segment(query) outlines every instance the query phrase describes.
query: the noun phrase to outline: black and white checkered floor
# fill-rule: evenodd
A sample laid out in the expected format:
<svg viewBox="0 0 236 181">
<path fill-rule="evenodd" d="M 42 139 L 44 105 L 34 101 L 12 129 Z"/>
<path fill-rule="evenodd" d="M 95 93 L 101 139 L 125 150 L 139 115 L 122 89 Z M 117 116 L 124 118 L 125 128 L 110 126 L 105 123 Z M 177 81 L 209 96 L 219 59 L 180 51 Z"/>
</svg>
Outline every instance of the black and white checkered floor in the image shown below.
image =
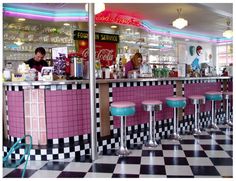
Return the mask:
<svg viewBox="0 0 236 181">
<path fill-rule="evenodd" d="M 91 177 L 100 178 L 130 177 L 135 178 L 146 178 L 151 177 L 155 178 L 160 177 L 184 177 L 195 178 L 216 177 L 220 178 L 224 177 L 233 178 L 233 129 L 223 125 L 219 125 L 220 129 L 215 131 L 208 130 L 204 131 L 202 135 L 197 137 L 190 135 L 183 135 L 181 141 L 161 140 L 161 144 L 156 149 L 146 148 L 141 144 L 137 144 L 130 148 L 132 152 L 128 157 L 117 157 L 114 150 L 108 150 L 107 153 L 101 153 L 96 161 L 92 162 L 90 156 L 62 160 L 44 161 L 29 161 L 26 172 L 25 177 L 32 178 L 87 178 Z M 24 165 L 22 164 L 17 169 L 9 168 L 3 168 L 3 178 L 14 178 L 21 177 L 22 170 Z"/>
</svg>

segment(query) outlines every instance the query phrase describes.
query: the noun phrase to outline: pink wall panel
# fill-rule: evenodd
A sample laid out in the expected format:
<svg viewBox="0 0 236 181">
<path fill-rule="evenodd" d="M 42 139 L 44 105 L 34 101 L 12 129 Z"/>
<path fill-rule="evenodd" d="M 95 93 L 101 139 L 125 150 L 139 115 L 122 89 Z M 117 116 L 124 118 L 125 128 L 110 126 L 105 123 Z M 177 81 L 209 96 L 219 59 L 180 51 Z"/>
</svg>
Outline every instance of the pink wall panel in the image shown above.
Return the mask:
<svg viewBox="0 0 236 181">
<path fill-rule="evenodd" d="M 23 92 L 21 91 L 7 91 L 8 102 L 8 113 L 9 119 L 8 117 L 9 123 L 9 135 L 11 136 L 20 138 L 20 137 L 24 136 L 24 111 L 23 96 Z"/>
<path fill-rule="evenodd" d="M 192 95 L 203 95 L 208 91 L 221 91 L 221 84 L 220 82 L 216 82 L 214 83 L 201 83 L 189 84 L 185 84 L 184 88 L 185 92 L 184 93 L 186 98 L 187 98 Z M 190 102 L 188 98 L 187 100 L 187 105 L 185 109 L 185 115 L 194 114 L 194 107 Z M 211 101 L 206 101 L 206 102 L 205 106 L 204 104 L 200 105 L 200 111 L 202 112 L 211 111 Z M 220 101 L 217 101 L 216 105 L 216 109 L 219 109 L 220 107 Z"/>
<path fill-rule="evenodd" d="M 127 117 L 127 124 L 128 126 L 132 125 L 136 125 L 148 122 L 149 118 L 148 116 L 149 116 L 148 112 L 144 111 L 142 107 L 141 102 L 145 100 L 159 100 L 163 102 L 163 110 L 157 113 L 157 120 L 161 120 L 174 117 L 173 116 L 173 110 L 167 106 L 165 102 L 165 98 L 169 96 L 173 96 L 173 85 L 162 85 L 158 86 L 152 86 L 130 87 L 121 87 L 113 88 L 113 102 L 118 101 L 131 101 L 135 103 L 136 105 L 136 111 L 135 115 Z M 114 123 L 115 127 L 120 127 L 120 118 L 115 116 L 114 117 Z"/>
<path fill-rule="evenodd" d="M 48 139 L 59 138 L 69 137 L 77 135 L 81 135 L 90 133 L 90 115 L 89 90 L 85 89 L 80 90 L 68 90 L 64 91 L 60 90 L 56 91 L 52 91 L 46 90 L 46 109 L 47 125 L 47 129 Z"/>
</svg>

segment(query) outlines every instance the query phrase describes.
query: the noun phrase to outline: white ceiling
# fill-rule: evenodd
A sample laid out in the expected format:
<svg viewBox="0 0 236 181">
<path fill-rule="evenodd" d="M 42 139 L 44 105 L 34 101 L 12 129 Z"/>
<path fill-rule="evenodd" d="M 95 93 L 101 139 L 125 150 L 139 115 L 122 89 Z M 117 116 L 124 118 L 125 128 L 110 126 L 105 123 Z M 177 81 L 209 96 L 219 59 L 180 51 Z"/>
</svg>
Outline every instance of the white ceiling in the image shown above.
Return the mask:
<svg viewBox="0 0 236 181">
<path fill-rule="evenodd" d="M 155 26 L 160 27 L 171 29 L 173 28 L 171 24 L 178 16 L 177 12 L 177 8 L 182 8 L 182 12 L 181 16 L 189 21 L 189 25 L 181 31 L 191 32 L 214 36 L 218 37 L 222 37 L 222 32 L 227 28 L 226 21 L 229 17 L 232 23 L 233 13 L 233 4 L 231 3 L 192 3 L 106 3 L 106 10 L 125 14 L 130 16 L 135 17 L 141 20 L 147 20 Z M 75 12 L 79 10 L 84 11 L 85 3 L 29 3 L 25 4 L 21 3 L 16 4 L 11 4 L 11 6 L 15 6 L 45 11 L 64 12 Z"/>
</svg>

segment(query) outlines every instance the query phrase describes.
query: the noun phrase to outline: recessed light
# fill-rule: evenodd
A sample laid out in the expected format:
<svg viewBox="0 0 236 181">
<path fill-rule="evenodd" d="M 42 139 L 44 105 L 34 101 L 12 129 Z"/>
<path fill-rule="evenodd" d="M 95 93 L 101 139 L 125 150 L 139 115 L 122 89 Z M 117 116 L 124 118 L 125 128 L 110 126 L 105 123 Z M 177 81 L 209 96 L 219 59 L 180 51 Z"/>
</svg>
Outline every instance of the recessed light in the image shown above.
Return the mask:
<svg viewBox="0 0 236 181">
<path fill-rule="evenodd" d="M 64 23 L 64 26 L 70 26 L 70 24 L 68 23 Z"/>
<path fill-rule="evenodd" d="M 93 25 L 96 26 L 96 24 Z"/>
<path fill-rule="evenodd" d="M 25 21 L 27 19 L 23 18 L 18 18 L 18 21 Z"/>
<path fill-rule="evenodd" d="M 112 25 L 111 27 L 112 29 L 116 29 L 118 27 L 116 25 Z"/>
<path fill-rule="evenodd" d="M 127 28 L 126 31 L 131 31 L 131 29 L 129 28 Z"/>
</svg>

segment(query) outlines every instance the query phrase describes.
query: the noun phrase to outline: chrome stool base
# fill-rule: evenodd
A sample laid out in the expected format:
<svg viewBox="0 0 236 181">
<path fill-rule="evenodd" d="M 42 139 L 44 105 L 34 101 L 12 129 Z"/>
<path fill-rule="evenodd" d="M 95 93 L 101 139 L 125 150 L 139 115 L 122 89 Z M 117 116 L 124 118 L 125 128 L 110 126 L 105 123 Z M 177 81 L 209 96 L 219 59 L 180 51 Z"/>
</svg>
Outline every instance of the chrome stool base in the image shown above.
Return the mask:
<svg viewBox="0 0 236 181">
<path fill-rule="evenodd" d="M 195 129 L 191 131 L 191 134 L 196 135 L 201 135 L 202 131 L 199 129 Z"/>
<path fill-rule="evenodd" d="M 126 148 L 124 148 L 120 147 L 119 150 L 117 150 L 116 154 L 119 156 L 127 156 L 132 152 L 130 151 Z"/>
<path fill-rule="evenodd" d="M 178 140 L 182 140 L 182 138 L 178 133 L 174 133 L 170 135 L 169 139 L 180 141 Z"/>
<path fill-rule="evenodd" d="M 215 123 L 211 123 L 208 127 L 210 129 L 219 129 L 219 128 Z"/>
<path fill-rule="evenodd" d="M 233 122 L 230 120 L 226 121 L 226 123 L 227 125 L 232 127 L 233 126 Z"/>
<path fill-rule="evenodd" d="M 161 140 L 149 140 L 145 143 L 145 147 L 157 147 L 159 145 L 160 141 Z"/>
</svg>

